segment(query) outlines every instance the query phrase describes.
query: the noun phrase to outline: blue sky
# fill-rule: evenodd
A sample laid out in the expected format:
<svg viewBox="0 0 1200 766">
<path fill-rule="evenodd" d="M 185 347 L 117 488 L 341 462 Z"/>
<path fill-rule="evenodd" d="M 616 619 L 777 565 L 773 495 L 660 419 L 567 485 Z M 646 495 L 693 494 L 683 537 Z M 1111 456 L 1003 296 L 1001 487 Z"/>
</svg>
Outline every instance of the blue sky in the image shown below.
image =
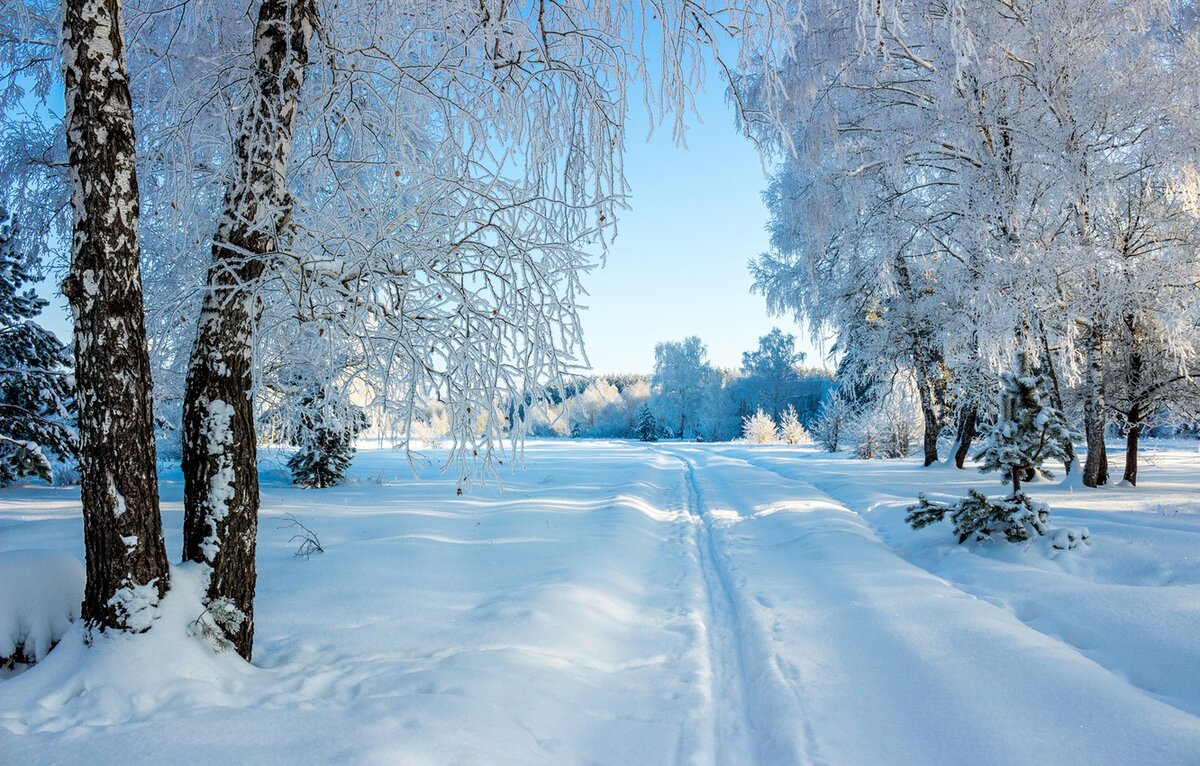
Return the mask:
<svg viewBox="0 0 1200 766">
<path fill-rule="evenodd" d="M 767 248 L 766 220 L 769 216 L 760 196 L 766 182 L 756 148 L 736 130 L 732 108 L 725 102 L 723 84 L 712 76 L 707 91 L 696 99 L 700 120 L 690 118 L 686 149 L 673 145 L 671 124 L 658 128 L 649 142 L 645 141 L 647 120 L 636 94 L 628 128 L 626 171 L 631 188 L 630 209 L 619 216 L 618 236 L 609 251 L 607 266 L 584 282 L 590 294 L 583 320 L 589 359 L 597 372 L 651 372 L 655 343 L 697 335 L 708 345 L 710 361 L 719 366 L 738 367 L 743 352 L 757 347 L 757 339 L 776 326 L 797 336 L 797 347 L 809 354 L 808 364 L 821 363 L 805 331 L 787 317 L 768 317 L 763 297 L 752 293 L 747 261 Z"/>
</svg>

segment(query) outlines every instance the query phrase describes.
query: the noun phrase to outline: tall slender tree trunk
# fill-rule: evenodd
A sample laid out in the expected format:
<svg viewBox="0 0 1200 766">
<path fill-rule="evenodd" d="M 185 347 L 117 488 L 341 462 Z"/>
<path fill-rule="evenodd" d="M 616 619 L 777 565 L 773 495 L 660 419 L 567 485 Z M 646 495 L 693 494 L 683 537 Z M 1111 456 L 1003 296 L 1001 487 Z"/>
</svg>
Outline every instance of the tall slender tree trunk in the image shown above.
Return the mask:
<svg viewBox="0 0 1200 766">
<path fill-rule="evenodd" d="M 255 64 L 254 91 L 241 119 L 242 131 L 235 143 L 223 214 L 213 244 L 213 259 L 188 372 L 184 406 L 183 466 L 185 483 L 184 559 L 208 564 L 213 569 L 208 590 L 209 612 L 242 657 L 251 658 L 253 638 L 253 604 L 256 581 L 255 558 L 259 494 L 252 394 L 252 346 L 257 324 L 254 284 L 264 273 L 267 254 L 275 251 L 289 221 L 291 202 L 284 177 L 291 153 L 294 122 L 316 16 L 312 0 L 264 0 L 259 10 L 254 37 Z"/>
<path fill-rule="evenodd" d="M 911 354 L 916 380 L 923 421 L 923 451 L 924 465 L 928 466 L 938 460 L 937 442 L 942 425 L 941 411 L 931 375 L 935 354 L 931 351 L 925 332 L 913 319 L 908 329 L 911 345 Z M 910 309 L 914 307 L 916 302 L 908 268 L 901 255 L 897 254 L 894 259 L 894 268 L 904 297 Z"/>
<path fill-rule="evenodd" d="M 932 396 L 922 389 L 921 398 L 921 403 L 923 419 L 923 458 L 925 467 L 938 461 L 938 439 L 941 428 L 941 420 L 933 404 Z"/>
<path fill-rule="evenodd" d="M 1054 407 L 1061 412 L 1066 412 L 1062 391 L 1044 323 L 1040 316 L 1037 321 L 1037 328 L 1039 339 L 1039 365 L 1051 383 L 1050 391 Z M 1065 459 L 1065 471 L 1069 474 L 1077 464 L 1077 458 L 1072 440 L 1068 439 L 1064 445 Z"/>
<path fill-rule="evenodd" d="M 1140 334 L 1138 324 L 1133 315 L 1129 315 L 1124 319 L 1129 332 L 1130 343 L 1136 348 L 1130 352 L 1127 376 L 1127 388 L 1131 402 L 1125 416 L 1127 426 L 1125 462 L 1123 480 L 1134 487 L 1137 483 L 1139 438 L 1143 423 L 1143 370 L 1144 366 L 1142 354 L 1137 348 L 1140 344 Z"/>
<path fill-rule="evenodd" d="M 1082 478 L 1084 485 L 1091 487 L 1101 486 L 1108 483 L 1108 464 L 1104 438 L 1105 425 L 1100 330 L 1094 322 L 1086 329 L 1085 346 L 1086 362 L 1084 408 L 1085 435 L 1088 451 Z"/>
<path fill-rule="evenodd" d="M 1142 428 L 1140 403 L 1136 401 L 1126 415 L 1127 421 L 1126 449 L 1123 481 L 1133 486 L 1137 485 L 1138 461 L 1138 453 L 1140 433 Z"/>
<path fill-rule="evenodd" d="M 966 459 L 969 454 L 970 447 L 976 434 L 977 424 L 977 407 L 973 404 L 964 409 L 960 417 L 954 457 L 956 467 L 960 469 L 964 468 Z"/>
<path fill-rule="evenodd" d="M 145 333 L 139 255 L 138 224 L 139 205 L 135 163 L 133 119 L 124 48 L 122 8 L 119 0 L 67 0 L 63 9 L 63 44 L 66 120 L 74 223 L 71 269 L 62 287 L 73 312 L 80 448 L 80 469 L 87 573 L 82 616 L 92 630 L 148 630 L 155 606 L 168 588 L 169 571 L 161 530 L 152 421 L 151 380 Z"/>
</svg>

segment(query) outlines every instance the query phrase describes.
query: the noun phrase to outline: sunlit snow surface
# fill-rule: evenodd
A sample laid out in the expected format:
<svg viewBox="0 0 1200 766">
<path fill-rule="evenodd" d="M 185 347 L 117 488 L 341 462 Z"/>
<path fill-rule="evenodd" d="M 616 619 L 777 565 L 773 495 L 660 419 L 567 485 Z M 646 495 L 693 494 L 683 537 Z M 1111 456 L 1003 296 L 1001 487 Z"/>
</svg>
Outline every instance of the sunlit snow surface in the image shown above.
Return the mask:
<svg viewBox="0 0 1200 766">
<path fill-rule="evenodd" d="M 75 630 L 43 663 L 0 683 L 0 760 L 7 764 L 213 762 L 217 763 L 772 764 L 1194 764 L 1200 761 L 1200 460 L 1193 442 L 1158 448 L 1143 458 L 1140 487 L 1085 490 L 1035 482 L 1029 494 L 1050 504 L 1052 525 L 1090 528 L 1091 544 L 1075 551 L 1055 551 L 1045 539 L 1026 545 L 954 545 L 948 522 L 913 533 L 902 519 L 918 490 L 959 495 L 969 486 L 1002 493 L 995 478 L 903 461 L 859 461 L 803 448 L 562 441 L 530 444 L 524 470 L 457 498 L 453 478 L 426 467 L 415 480 L 400 453 L 367 449 L 356 458 L 349 486 L 305 491 L 287 485 L 280 459 L 265 462 L 254 668 L 210 650 L 187 630 L 201 590 L 194 567 L 178 568 L 158 624 L 145 636 L 82 645 Z M 21 488 L 0 491 L 0 551 L 42 548 L 83 556 L 77 490 Z M 162 477 L 169 553 L 180 550 L 182 488 L 177 471 Z M 297 559 L 287 513 L 315 530 L 326 553 Z"/>
</svg>

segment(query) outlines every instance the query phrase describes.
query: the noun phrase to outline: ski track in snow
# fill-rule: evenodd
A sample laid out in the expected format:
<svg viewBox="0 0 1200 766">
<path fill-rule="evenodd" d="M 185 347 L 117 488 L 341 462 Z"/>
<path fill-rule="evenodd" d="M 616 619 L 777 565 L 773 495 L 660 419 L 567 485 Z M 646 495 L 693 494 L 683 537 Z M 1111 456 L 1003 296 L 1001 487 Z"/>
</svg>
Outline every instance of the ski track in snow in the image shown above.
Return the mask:
<svg viewBox="0 0 1200 766">
<path fill-rule="evenodd" d="M 738 612 L 728 576 L 714 547 L 711 517 L 705 510 L 692 463 L 678 455 L 671 455 L 680 461 L 683 471 L 682 488 L 685 508 L 690 518 L 693 531 L 692 543 L 702 575 L 706 606 L 705 636 L 708 647 L 710 686 L 709 696 L 712 719 L 713 752 L 716 764 L 728 763 L 754 752 L 753 719 L 747 700 L 747 678 L 744 653 L 737 617 Z"/>
<path fill-rule="evenodd" d="M 822 764 L 811 723 L 804 713 L 799 690 L 802 684 L 798 668 L 770 650 L 771 634 L 778 634 L 778 621 L 773 619 L 773 604 L 767 599 L 747 593 L 745 580 L 739 580 L 731 570 L 730 556 L 719 544 L 721 533 L 711 504 L 706 504 L 697 474 L 697 463 L 682 450 L 665 450 L 682 464 L 685 475 L 684 487 L 689 512 L 696 520 L 697 545 L 709 603 L 711 644 L 710 653 L 720 673 L 714 698 L 727 698 L 736 710 L 716 710 L 715 729 L 719 734 L 715 763 Z M 730 508 L 740 521 L 747 519 L 749 508 Z M 752 614 L 756 605 L 762 617 Z"/>
</svg>

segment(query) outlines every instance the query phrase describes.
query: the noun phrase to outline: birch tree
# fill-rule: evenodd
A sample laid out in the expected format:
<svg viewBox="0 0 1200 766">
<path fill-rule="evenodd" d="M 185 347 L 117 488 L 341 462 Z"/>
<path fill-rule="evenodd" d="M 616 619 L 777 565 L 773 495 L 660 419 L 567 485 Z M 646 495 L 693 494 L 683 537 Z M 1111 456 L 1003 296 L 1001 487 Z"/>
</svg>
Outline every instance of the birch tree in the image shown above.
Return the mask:
<svg viewBox="0 0 1200 766">
<path fill-rule="evenodd" d="M 122 8 L 119 0 L 68 0 L 63 7 L 63 66 L 73 219 L 71 270 L 62 288 L 72 307 L 80 437 L 80 468 L 87 575 L 82 616 L 92 630 L 144 631 L 151 627 L 153 608 L 168 589 L 168 571 L 159 511 L 150 393 L 151 380 L 143 319 L 138 232 L 139 201 L 134 152 L 133 115 L 126 71 Z"/>
</svg>

